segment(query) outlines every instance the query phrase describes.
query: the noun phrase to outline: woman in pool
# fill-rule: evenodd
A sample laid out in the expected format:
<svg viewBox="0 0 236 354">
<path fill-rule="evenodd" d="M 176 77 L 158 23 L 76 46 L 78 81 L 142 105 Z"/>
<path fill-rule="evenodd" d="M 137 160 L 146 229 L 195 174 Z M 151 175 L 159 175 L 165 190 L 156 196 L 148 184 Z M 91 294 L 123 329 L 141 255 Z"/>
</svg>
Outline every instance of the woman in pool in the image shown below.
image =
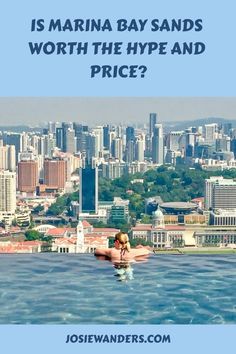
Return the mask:
<svg viewBox="0 0 236 354">
<path fill-rule="evenodd" d="M 112 262 L 116 262 L 129 261 L 133 260 L 137 257 L 143 256 L 147 256 L 150 252 L 147 248 L 140 246 L 137 248 L 132 249 L 130 246 L 129 239 L 127 234 L 122 232 L 118 232 L 115 236 L 114 248 L 102 249 L 96 249 L 95 251 L 95 255 L 98 256 L 105 256 L 109 258 Z"/>
</svg>

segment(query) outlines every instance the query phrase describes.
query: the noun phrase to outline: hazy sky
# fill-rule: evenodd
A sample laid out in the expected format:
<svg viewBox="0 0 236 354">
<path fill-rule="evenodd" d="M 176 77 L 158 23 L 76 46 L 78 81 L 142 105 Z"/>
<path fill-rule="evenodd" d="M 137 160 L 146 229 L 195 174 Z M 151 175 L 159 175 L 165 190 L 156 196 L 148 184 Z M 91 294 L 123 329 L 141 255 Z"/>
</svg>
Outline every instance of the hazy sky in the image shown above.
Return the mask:
<svg viewBox="0 0 236 354">
<path fill-rule="evenodd" d="M 104 123 L 137 123 L 148 122 L 149 113 L 155 111 L 158 115 L 159 122 L 172 121 L 190 120 L 202 118 L 215 117 L 230 119 L 236 119 L 236 97 L 172 97 L 96 97 L 20 97 L 0 97 L 0 125 L 23 124 L 27 124 L 32 126 L 49 121 L 75 121 L 92 125 Z"/>
</svg>

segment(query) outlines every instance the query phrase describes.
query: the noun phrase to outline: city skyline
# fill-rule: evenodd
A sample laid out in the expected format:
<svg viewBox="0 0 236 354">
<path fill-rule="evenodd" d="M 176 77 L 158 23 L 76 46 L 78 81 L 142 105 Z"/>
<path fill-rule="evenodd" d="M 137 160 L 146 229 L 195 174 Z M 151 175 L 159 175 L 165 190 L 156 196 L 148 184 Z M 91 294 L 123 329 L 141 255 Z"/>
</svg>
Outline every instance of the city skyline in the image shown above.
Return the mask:
<svg viewBox="0 0 236 354">
<path fill-rule="evenodd" d="M 151 112 L 157 113 L 157 121 L 163 123 L 167 121 L 179 122 L 184 120 L 189 121 L 213 117 L 236 120 L 236 97 L 0 97 L 0 125 L 42 125 L 49 121 L 56 121 L 63 122 L 76 121 L 89 124 L 133 124 L 148 123 L 148 117 Z"/>
</svg>

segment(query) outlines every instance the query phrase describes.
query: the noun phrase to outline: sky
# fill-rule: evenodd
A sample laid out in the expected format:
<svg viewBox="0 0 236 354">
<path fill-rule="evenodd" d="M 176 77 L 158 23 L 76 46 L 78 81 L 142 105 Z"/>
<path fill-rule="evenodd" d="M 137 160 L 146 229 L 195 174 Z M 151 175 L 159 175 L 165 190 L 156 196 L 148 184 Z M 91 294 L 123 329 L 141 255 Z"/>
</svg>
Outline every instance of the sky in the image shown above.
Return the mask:
<svg viewBox="0 0 236 354">
<path fill-rule="evenodd" d="M 236 97 L 0 97 L 0 125 L 28 125 L 32 126 L 43 125 L 49 121 L 73 121 L 90 125 L 120 123 L 126 124 L 143 123 L 148 123 L 150 112 L 157 113 L 159 122 L 191 120 L 213 117 L 229 119 L 236 119 Z"/>
</svg>

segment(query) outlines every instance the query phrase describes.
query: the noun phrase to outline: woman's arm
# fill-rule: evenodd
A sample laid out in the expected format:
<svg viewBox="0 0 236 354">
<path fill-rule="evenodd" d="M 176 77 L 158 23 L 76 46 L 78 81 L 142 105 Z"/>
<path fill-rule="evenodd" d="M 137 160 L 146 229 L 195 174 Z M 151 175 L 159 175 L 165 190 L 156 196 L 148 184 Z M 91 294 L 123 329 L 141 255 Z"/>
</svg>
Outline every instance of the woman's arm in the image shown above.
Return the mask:
<svg viewBox="0 0 236 354">
<path fill-rule="evenodd" d="M 143 247 L 139 247 L 141 248 L 136 248 L 132 250 L 134 253 L 134 255 L 135 257 L 147 255 L 151 253 L 152 252 L 147 249 L 148 248 Z"/>
<path fill-rule="evenodd" d="M 94 254 L 98 256 L 105 256 L 110 257 L 111 250 L 109 249 L 103 249 L 101 248 L 99 249 L 100 248 L 96 249 Z"/>
</svg>

